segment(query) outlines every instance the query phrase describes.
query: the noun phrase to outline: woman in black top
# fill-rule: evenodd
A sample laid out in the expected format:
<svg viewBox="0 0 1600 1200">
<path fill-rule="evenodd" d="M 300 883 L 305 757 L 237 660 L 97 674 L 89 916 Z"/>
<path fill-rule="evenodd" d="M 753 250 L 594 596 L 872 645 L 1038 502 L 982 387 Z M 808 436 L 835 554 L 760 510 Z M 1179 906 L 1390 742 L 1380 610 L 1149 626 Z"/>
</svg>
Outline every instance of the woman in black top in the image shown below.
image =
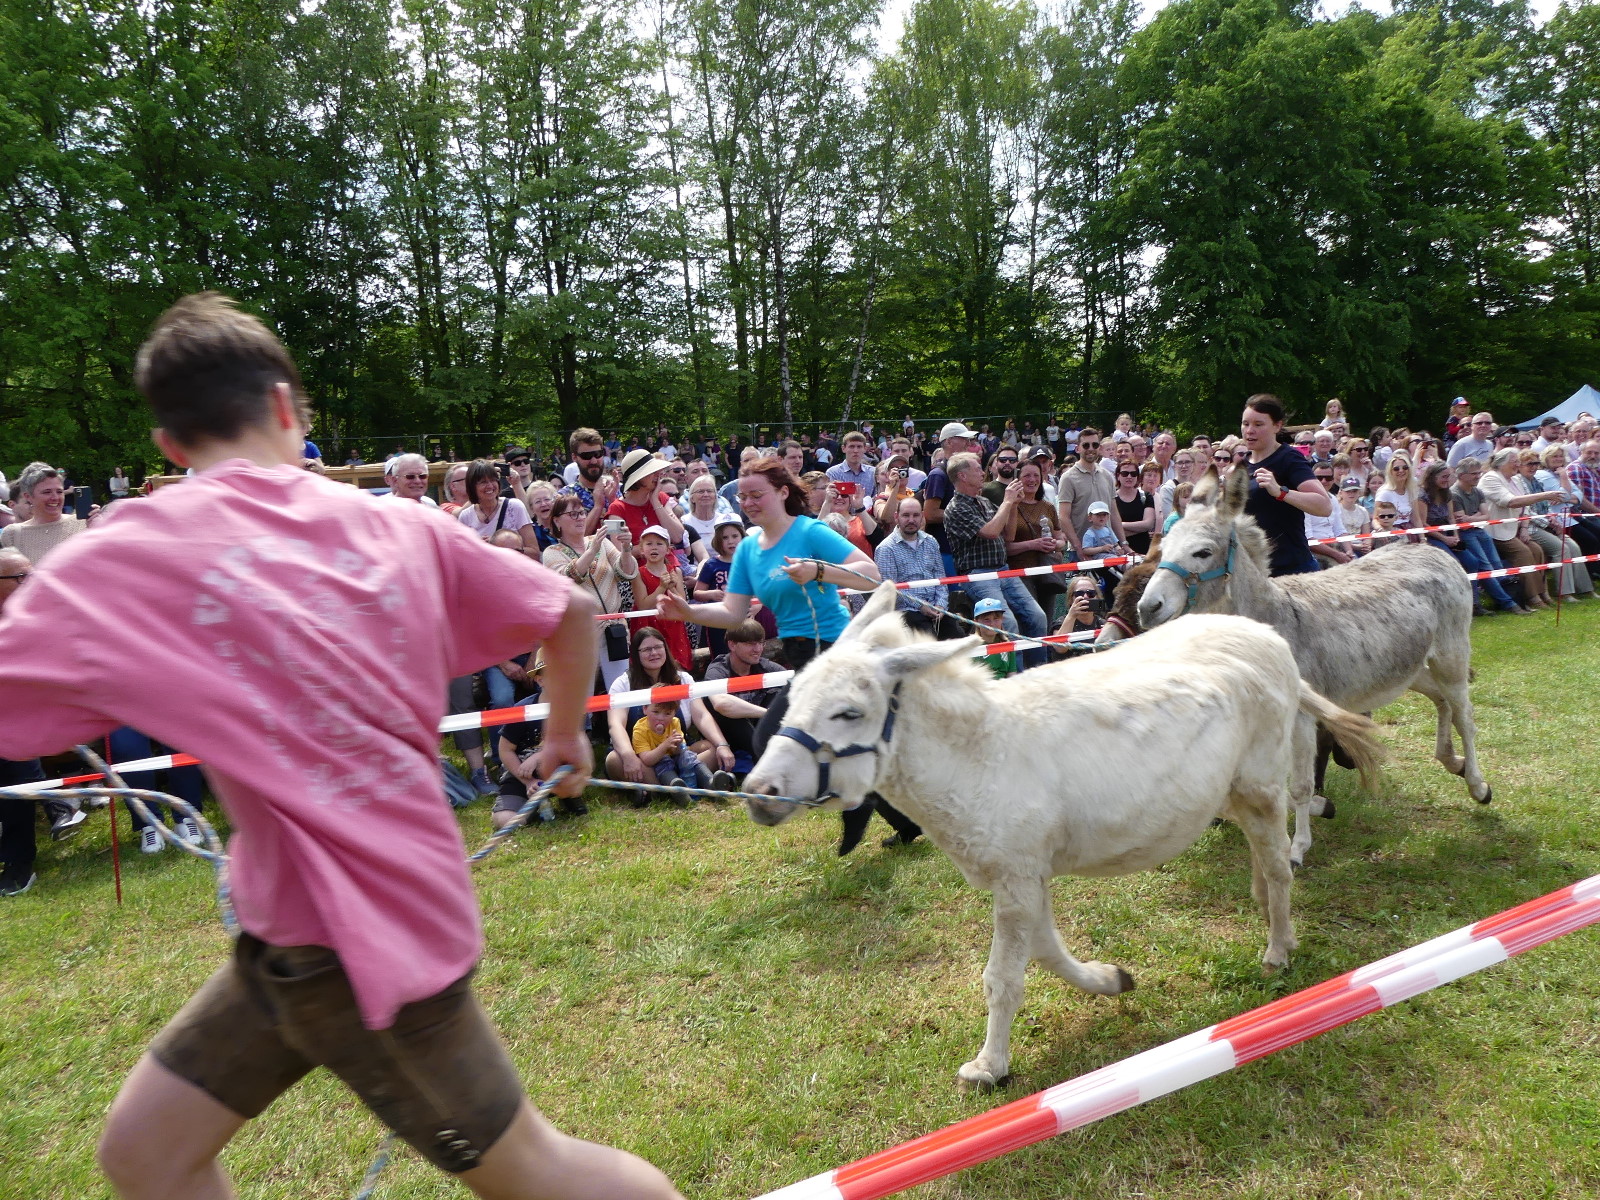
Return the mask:
<svg viewBox="0 0 1600 1200">
<path fill-rule="evenodd" d="M 1278 440 L 1286 417 L 1283 404 L 1275 395 L 1257 394 L 1248 398 L 1241 419 L 1241 437 L 1250 454 L 1244 468 L 1251 473 L 1245 512 L 1256 520 L 1271 542 L 1270 575 L 1277 576 L 1311 572 L 1319 569 L 1305 538 L 1304 515 L 1331 516 L 1333 500 L 1314 478 L 1310 459 Z"/>
<path fill-rule="evenodd" d="M 1134 552 L 1142 556 L 1148 553 L 1151 537 L 1155 522 L 1155 499 L 1139 487 L 1141 469 L 1133 463 L 1119 463 L 1116 469 L 1117 490 L 1114 497 L 1127 544 Z"/>
</svg>

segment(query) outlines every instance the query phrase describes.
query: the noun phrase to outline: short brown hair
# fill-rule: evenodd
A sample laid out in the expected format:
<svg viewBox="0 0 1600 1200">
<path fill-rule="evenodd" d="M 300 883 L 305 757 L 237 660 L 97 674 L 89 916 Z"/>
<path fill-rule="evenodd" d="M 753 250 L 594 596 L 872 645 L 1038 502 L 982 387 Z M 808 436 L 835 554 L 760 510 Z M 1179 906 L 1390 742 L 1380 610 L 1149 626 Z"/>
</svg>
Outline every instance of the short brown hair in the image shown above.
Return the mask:
<svg viewBox="0 0 1600 1200">
<path fill-rule="evenodd" d="M 201 441 L 230 439 L 267 417 L 270 391 L 276 384 L 287 383 L 306 417 L 301 380 L 296 365 L 278 338 L 257 317 L 239 310 L 234 300 L 215 291 L 185 296 L 164 312 L 135 356 L 134 384 L 149 404 L 159 426 L 180 444 L 191 445 Z"/>
<path fill-rule="evenodd" d="M 762 625 L 753 619 L 748 618 L 726 630 L 724 635 L 727 642 L 747 644 L 759 642 L 765 643 L 766 635 Z"/>
<path fill-rule="evenodd" d="M 575 454 L 579 446 L 598 445 L 604 445 L 603 437 L 597 430 L 587 427 L 579 427 L 572 431 L 568 438 L 569 454 Z"/>
</svg>

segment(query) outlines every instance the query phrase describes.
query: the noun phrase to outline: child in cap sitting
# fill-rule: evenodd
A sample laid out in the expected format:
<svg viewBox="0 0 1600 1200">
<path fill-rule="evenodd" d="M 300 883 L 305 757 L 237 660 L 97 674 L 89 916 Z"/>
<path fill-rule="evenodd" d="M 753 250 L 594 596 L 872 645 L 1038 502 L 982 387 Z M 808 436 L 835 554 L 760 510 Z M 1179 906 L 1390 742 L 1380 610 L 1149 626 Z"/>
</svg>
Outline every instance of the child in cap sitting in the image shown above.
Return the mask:
<svg viewBox="0 0 1600 1200">
<path fill-rule="evenodd" d="M 1110 507 L 1103 501 L 1095 501 L 1088 507 L 1088 523 L 1081 538 L 1083 558 L 1102 558 L 1115 552 L 1119 541 L 1109 524 Z"/>
<path fill-rule="evenodd" d="M 1005 604 L 997 598 L 986 598 L 978 600 L 974 608 L 974 618 L 983 628 L 977 632 L 987 646 L 1010 640 L 1010 636 L 1004 628 L 1003 624 L 1007 611 Z M 997 679 L 1003 679 L 1018 672 L 1016 650 L 986 654 L 982 661 Z"/>
<path fill-rule="evenodd" d="M 686 746 L 683 728 L 677 717 L 677 702 L 665 701 L 646 704 L 643 716 L 634 724 L 631 735 L 633 748 L 642 763 L 651 767 L 661 782 L 669 786 L 689 786 L 710 787 L 711 773 Z"/>
</svg>

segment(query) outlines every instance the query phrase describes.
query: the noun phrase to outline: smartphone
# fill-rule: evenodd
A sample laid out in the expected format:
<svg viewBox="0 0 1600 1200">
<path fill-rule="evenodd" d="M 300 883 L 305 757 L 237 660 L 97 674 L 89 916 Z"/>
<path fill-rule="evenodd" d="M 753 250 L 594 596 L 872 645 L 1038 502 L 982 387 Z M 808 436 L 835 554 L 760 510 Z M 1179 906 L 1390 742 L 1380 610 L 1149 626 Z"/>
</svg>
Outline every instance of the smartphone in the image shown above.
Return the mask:
<svg viewBox="0 0 1600 1200">
<path fill-rule="evenodd" d="M 842 481 L 836 483 L 836 487 L 839 494 L 843 496 L 851 496 L 857 493 L 857 486 L 854 482 Z"/>
<path fill-rule="evenodd" d="M 615 536 L 621 533 L 626 526 L 625 521 L 621 518 L 610 517 L 606 519 L 604 523 L 606 531 L 610 535 Z"/>
</svg>

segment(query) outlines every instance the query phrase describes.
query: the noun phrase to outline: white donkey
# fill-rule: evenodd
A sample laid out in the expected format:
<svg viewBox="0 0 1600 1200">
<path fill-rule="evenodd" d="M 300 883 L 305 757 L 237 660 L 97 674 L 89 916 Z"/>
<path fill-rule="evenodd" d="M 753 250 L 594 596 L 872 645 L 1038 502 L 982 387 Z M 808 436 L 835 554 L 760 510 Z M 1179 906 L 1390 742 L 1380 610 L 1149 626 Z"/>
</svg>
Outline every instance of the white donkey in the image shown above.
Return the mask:
<svg viewBox="0 0 1600 1200">
<path fill-rule="evenodd" d="M 746 802 L 756 822 L 775 826 L 799 808 L 775 797 L 838 797 L 829 807 L 854 808 L 873 790 L 918 822 L 972 885 L 994 893 L 994 934 L 984 980 L 989 1015 L 984 1048 L 958 1072 L 969 1085 L 994 1086 L 1008 1075 L 1010 1028 L 1032 958 L 1086 992 L 1117 994 L 1134 986 L 1128 973 L 1115 965 L 1075 960 L 1060 937 L 1052 915 L 1049 880 L 1058 875 L 1110 876 L 1152 869 L 1186 850 L 1219 815 L 1238 823 L 1250 845 L 1254 895 L 1268 916 L 1269 936 L 1263 962 L 1272 969 L 1284 965 L 1296 942 L 1290 915 L 1286 793 L 1290 728 L 1298 711 L 1309 712 L 1337 733 L 1366 767 L 1377 752 L 1369 721 L 1331 706 L 1302 683 L 1286 642 L 1260 623 L 1231 617 L 1199 618 L 1135 639 L 1114 652 L 1044 666 L 999 683 L 971 656 L 978 639 L 936 642 L 910 632 L 894 610 L 895 591 L 881 586 L 832 648 L 816 659 L 792 684 L 787 720 L 748 778 L 746 789 L 775 799 Z M 1094 745 L 1096 755 L 1071 762 L 1056 750 L 1077 744 Z"/>
<path fill-rule="evenodd" d="M 1465 777 L 1472 798 L 1487 805 L 1493 796 L 1476 762 L 1474 715 L 1469 695 L 1472 586 L 1460 564 L 1442 548 L 1402 543 L 1381 548 L 1353 562 L 1324 571 L 1275 579 L 1269 576 L 1266 537 L 1243 511 L 1249 477 L 1242 469 L 1231 472 L 1222 486 L 1212 469 L 1195 489 L 1185 517 L 1171 528 L 1161 547 L 1161 559 L 1138 604 L 1139 623 L 1148 630 L 1187 612 L 1233 612 L 1269 624 L 1288 640 L 1307 684 L 1341 708 L 1369 712 L 1413 689 L 1433 701 L 1437 711 L 1436 757 L 1449 772 Z M 1316 792 L 1317 758 L 1315 724 L 1305 718 L 1297 723 L 1291 799 L 1297 817 L 1291 857 L 1298 868 L 1311 844 L 1310 817 L 1313 810 L 1332 816 L 1332 806 Z M 1461 737 L 1461 756 L 1453 750 L 1452 724 Z"/>
</svg>

